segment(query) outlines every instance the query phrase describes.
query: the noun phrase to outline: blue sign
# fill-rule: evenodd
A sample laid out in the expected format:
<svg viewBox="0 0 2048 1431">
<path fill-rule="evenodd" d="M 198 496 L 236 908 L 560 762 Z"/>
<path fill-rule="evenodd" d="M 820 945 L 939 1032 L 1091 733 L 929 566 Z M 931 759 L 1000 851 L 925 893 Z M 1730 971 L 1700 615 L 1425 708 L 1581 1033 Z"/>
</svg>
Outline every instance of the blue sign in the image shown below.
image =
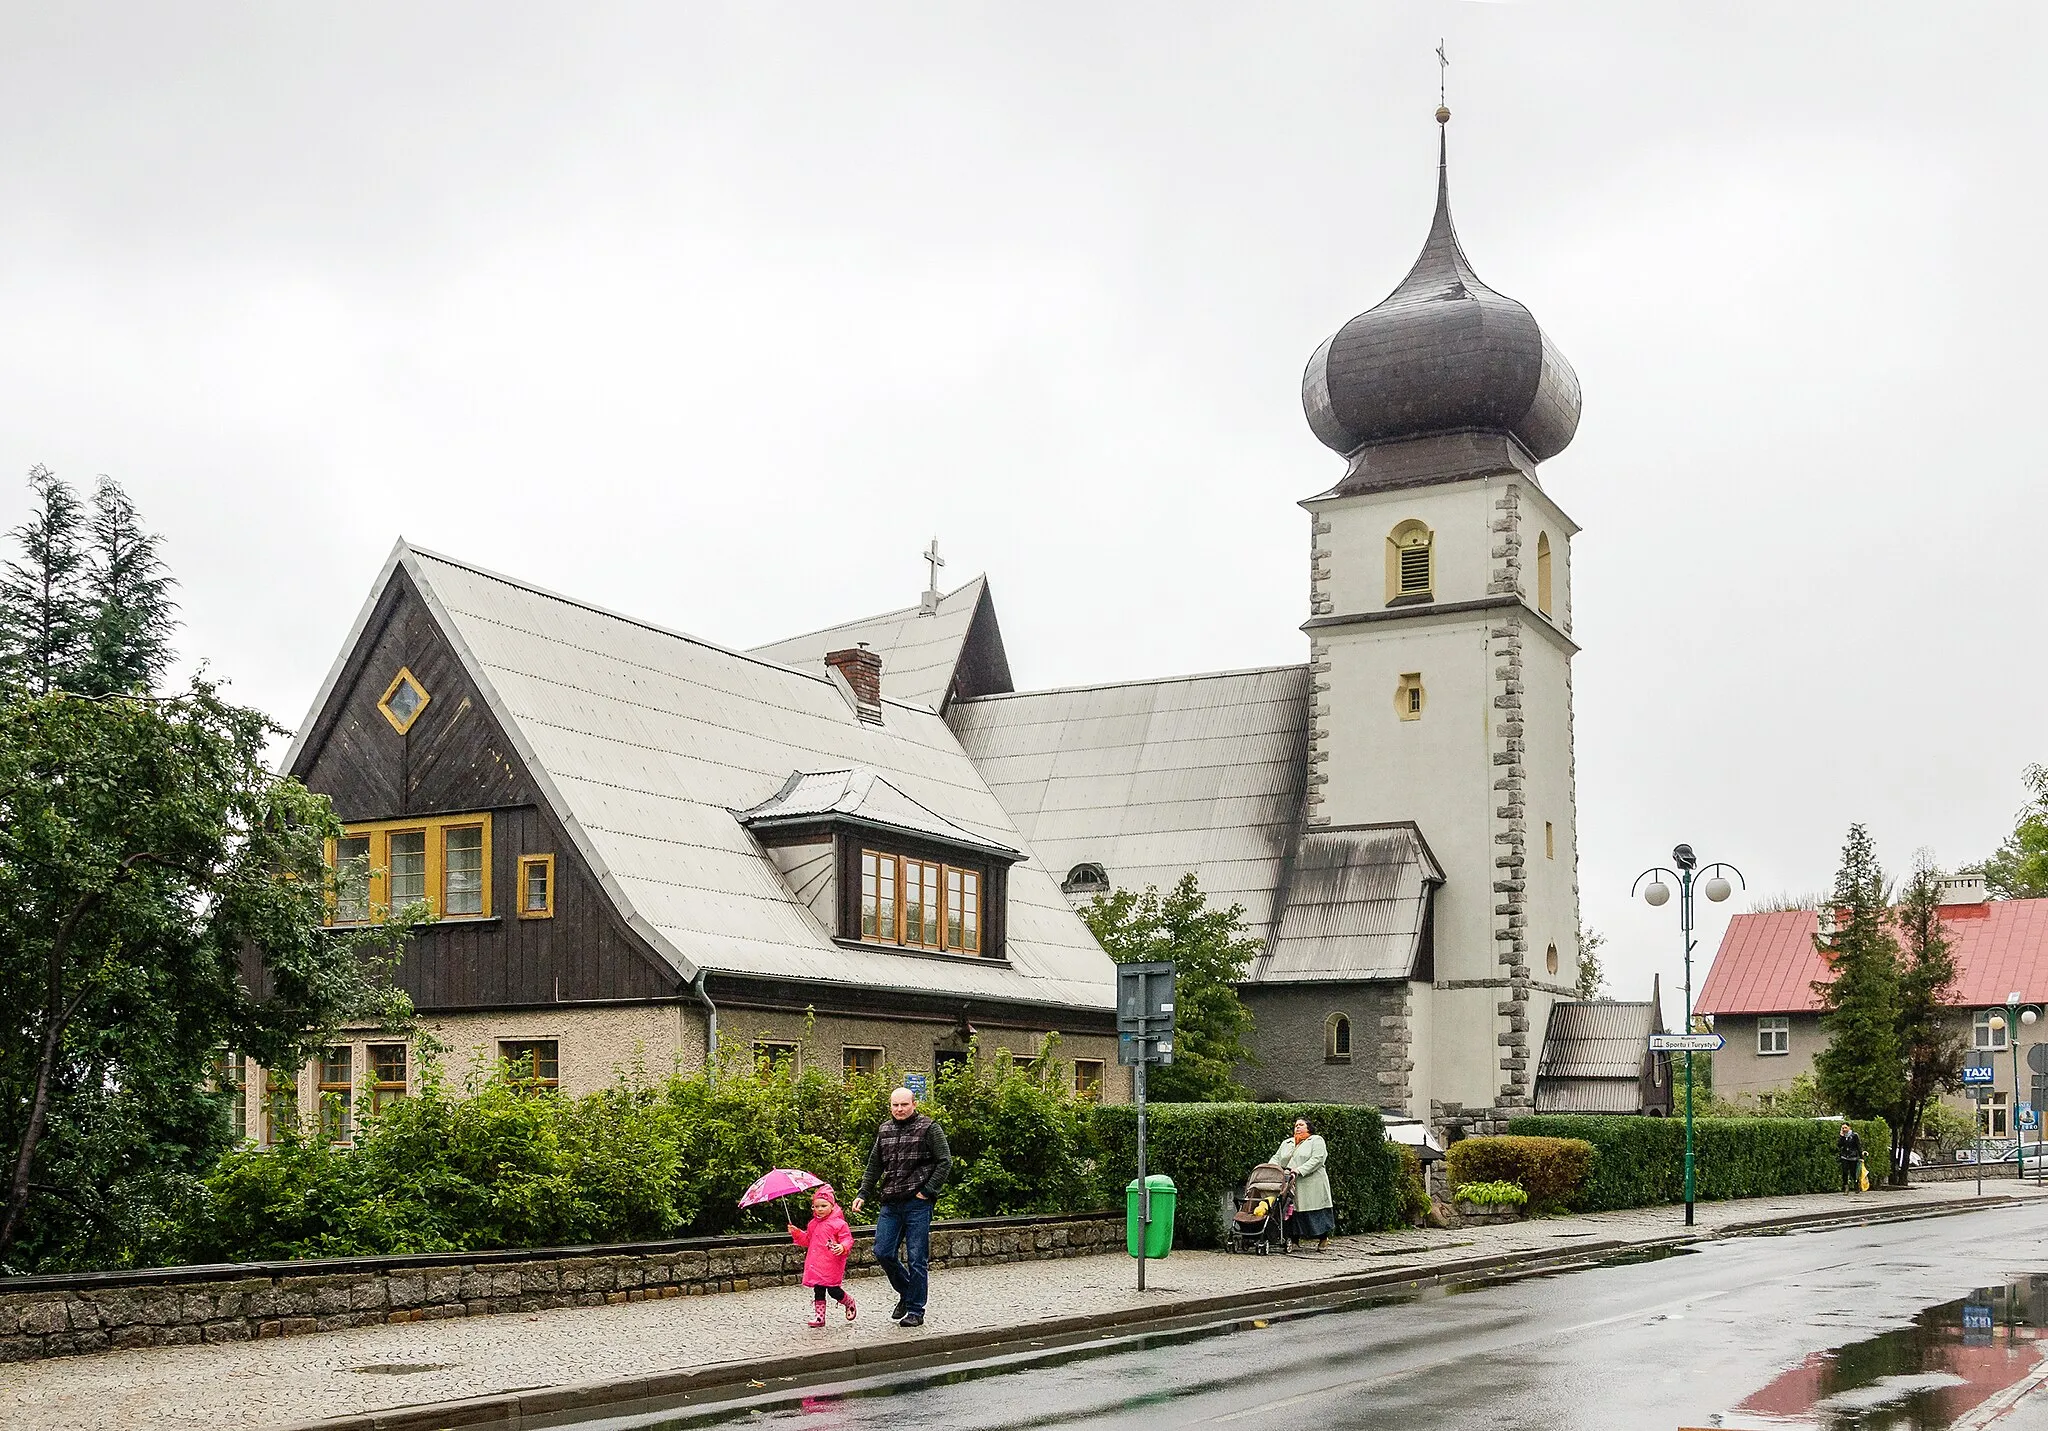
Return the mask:
<svg viewBox="0 0 2048 1431">
<path fill-rule="evenodd" d="M 1969 1065 L 1960 1069 L 1962 1086 L 1981 1086 L 1993 1084 L 1995 1077 L 1995 1069 L 1988 1065 Z"/>
<path fill-rule="evenodd" d="M 928 1086 L 928 1076 L 921 1072 L 911 1072 L 904 1075 L 903 1086 L 920 1100 L 925 1098 Z"/>
<path fill-rule="evenodd" d="M 2030 1106 L 2022 1105 L 2017 1111 L 2017 1123 L 2020 1128 L 2033 1128 L 2037 1126 L 2039 1121 L 2037 1112 Z"/>
<path fill-rule="evenodd" d="M 1962 1309 L 1963 1323 L 1965 1330 L 1980 1331 L 1991 1331 L 1994 1326 L 1994 1310 L 1989 1304 L 1965 1302 Z"/>
</svg>

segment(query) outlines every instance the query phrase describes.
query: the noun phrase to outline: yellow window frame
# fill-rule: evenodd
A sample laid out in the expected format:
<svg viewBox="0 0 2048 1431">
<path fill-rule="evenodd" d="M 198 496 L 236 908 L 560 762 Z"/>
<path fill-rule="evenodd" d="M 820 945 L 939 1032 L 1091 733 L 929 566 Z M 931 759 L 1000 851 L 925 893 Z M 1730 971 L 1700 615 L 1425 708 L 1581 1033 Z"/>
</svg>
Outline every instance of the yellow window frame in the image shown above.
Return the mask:
<svg viewBox="0 0 2048 1431">
<path fill-rule="evenodd" d="M 488 812 L 424 818 L 354 823 L 345 826 L 345 837 L 369 839 L 368 899 L 370 923 L 380 922 L 391 915 L 389 838 L 396 833 L 423 833 L 425 847 L 427 900 L 433 919 L 457 922 L 487 919 L 493 916 L 493 822 Z M 446 846 L 448 832 L 469 828 L 481 829 L 482 890 L 479 913 L 452 915 L 444 913 L 446 886 Z M 327 840 L 325 855 L 329 869 L 334 870 L 338 857 L 338 841 Z M 330 893 L 328 923 L 334 924 L 334 898 Z M 552 874 L 549 893 L 552 905 Z"/>
<path fill-rule="evenodd" d="M 544 919 L 553 917 L 555 901 L 555 868 L 553 854 L 522 855 L 518 860 L 514 896 L 517 915 L 520 919 Z M 529 870 L 536 867 L 544 869 L 546 896 L 543 907 L 537 910 L 529 909 L 527 903 Z"/>
<path fill-rule="evenodd" d="M 398 734 L 405 735 L 418 720 L 432 700 L 432 695 L 408 668 L 402 666 L 377 703 L 378 710 Z M 418 703 L 409 715 L 401 717 L 389 702 L 401 687 L 409 684 L 419 697 Z"/>
</svg>

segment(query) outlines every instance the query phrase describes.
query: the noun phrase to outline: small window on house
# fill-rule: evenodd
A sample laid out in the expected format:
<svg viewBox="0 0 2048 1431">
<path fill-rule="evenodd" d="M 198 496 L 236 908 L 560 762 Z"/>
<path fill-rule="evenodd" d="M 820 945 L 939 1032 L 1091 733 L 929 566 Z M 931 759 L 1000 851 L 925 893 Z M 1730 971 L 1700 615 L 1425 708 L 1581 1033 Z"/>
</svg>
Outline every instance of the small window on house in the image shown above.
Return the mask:
<svg viewBox="0 0 2048 1431">
<path fill-rule="evenodd" d="M 375 1044 L 368 1046 L 367 1052 L 371 1081 L 372 1113 L 380 1112 L 406 1096 L 408 1085 L 407 1048 L 404 1043 L 392 1044 Z"/>
<path fill-rule="evenodd" d="M 559 1086 L 559 1044 L 557 1040 L 501 1040 L 498 1046 L 500 1059 L 510 1081 L 542 1088 L 554 1088 Z"/>
<path fill-rule="evenodd" d="M 1998 1138 L 2009 1136 L 2008 1108 L 2009 1096 L 2005 1092 L 1993 1091 L 1987 1094 L 1982 1105 L 1982 1131 L 1984 1136 Z"/>
<path fill-rule="evenodd" d="M 523 919 L 551 918 L 553 914 L 554 879 L 554 857 L 548 854 L 522 856 L 518 863 L 518 916 Z"/>
<path fill-rule="evenodd" d="M 1341 1013 L 1332 1013 L 1326 1020 L 1325 1061 L 1331 1063 L 1348 1063 L 1351 1058 L 1351 1027 L 1349 1017 Z"/>
<path fill-rule="evenodd" d="M 353 1049 L 349 1046 L 334 1046 L 324 1049 L 321 1057 L 319 1087 L 321 1132 L 328 1143 L 346 1144 L 352 1141 Z"/>
<path fill-rule="evenodd" d="M 979 955 L 983 950 L 981 872 L 908 856 L 862 850 L 861 938 L 897 946 Z"/>
<path fill-rule="evenodd" d="M 1553 822 L 1545 821 L 1544 829 L 1545 857 L 1549 859 L 1555 859 L 1555 834 Z"/>
<path fill-rule="evenodd" d="M 795 1042 L 771 1039 L 754 1039 L 752 1046 L 756 1069 L 760 1072 L 780 1072 L 795 1073 L 798 1067 L 799 1047 Z"/>
<path fill-rule="evenodd" d="M 298 1078 L 296 1070 L 265 1070 L 263 1121 L 263 1141 L 267 1146 L 282 1142 L 287 1133 L 299 1130 Z"/>
<path fill-rule="evenodd" d="M 1396 525 L 1387 538 L 1387 600 L 1389 605 L 1428 601 L 1433 593 L 1433 534 L 1423 522 L 1412 519 Z"/>
<path fill-rule="evenodd" d="M 228 1096 L 227 1107 L 228 1122 L 232 1136 L 237 1144 L 247 1140 L 247 1107 L 243 1076 L 244 1060 L 240 1055 L 223 1051 L 215 1056 L 213 1074 L 213 1088 Z"/>
<path fill-rule="evenodd" d="M 1553 614 L 1552 556 L 1550 542 L 1547 533 L 1539 533 L 1536 556 L 1537 608 L 1545 617 Z"/>
<path fill-rule="evenodd" d="M 398 733 L 405 734 L 425 709 L 431 697 L 408 669 L 402 667 L 378 703 L 378 709 Z"/>
<path fill-rule="evenodd" d="M 342 836 L 335 844 L 333 921 L 339 924 L 367 922 L 372 917 L 369 893 L 370 838 L 366 835 Z"/>
<path fill-rule="evenodd" d="M 1558 973 L 1560 964 L 1557 946 L 1553 943 L 1547 947 L 1545 958 L 1546 973 L 1554 976 Z"/>
<path fill-rule="evenodd" d="M 1760 1056 L 1783 1055 L 1789 1053 L 1789 1016 L 1779 1015 L 1759 1016 L 1757 1027 L 1757 1052 Z"/>
<path fill-rule="evenodd" d="M 426 899 L 428 894 L 427 869 L 427 833 L 423 830 L 391 831 L 388 837 L 388 848 L 390 901 L 394 908 L 401 909 Z"/>
<path fill-rule="evenodd" d="M 441 912 L 446 917 L 479 916 L 485 914 L 484 831 L 480 825 L 447 828 L 444 832 L 443 901 Z"/>
<path fill-rule="evenodd" d="M 979 872 L 949 867 L 946 872 L 946 919 L 947 931 L 946 948 L 967 953 L 979 953 L 981 945 L 980 932 Z"/>
<path fill-rule="evenodd" d="M 905 857 L 901 860 L 903 913 L 901 943 L 910 947 L 941 948 L 941 866 L 934 862 Z"/>
<path fill-rule="evenodd" d="M 1077 1098 L 1089 1102 L 1100 1102 L 1105 1070 L 1105 1061 L 1097 1060 L 1076 1059 L 1074 1065 L 1074 1093 Z"/>
<path fill-rule="evenodd" d="M 898 861 L 892 856 L 869 850 L 862 853 L 862 938 L 895 943 L 897 935 L 897 891 Z"/>
<path fill-rule="evenodd" d="M 1976 1013 L 1973 1023 L 1973 1045 L 1976 1050 L 2002 1050 L 2007 1047 L 2007 1032 L 2002 1011 L 1987 1010 Z"/>
<path fill-rule="evenodd" d="M 1110 888 L 1103 865 L 1092 863 L 1081 863 L 1072 867 L 1062 885 L 1063 892 L 1092 894 L 1105 892 Z"/>
<path fill-rule="evenodd" d="M 1401 677 L 1395 693 L 1395 707 L 1398 718 L 1405 721 L 1419 719 L 1427 703 L 1421 673 L 1407 673 Z"/>
<path fill-rule="evenodd" d="M 863 1078 L 873 1078 L 879 1076 L 884 1051 L 877 1047 L 845 1046 L 843 1050 L 843 1075 L 846 1079 Z"/>
</svg>

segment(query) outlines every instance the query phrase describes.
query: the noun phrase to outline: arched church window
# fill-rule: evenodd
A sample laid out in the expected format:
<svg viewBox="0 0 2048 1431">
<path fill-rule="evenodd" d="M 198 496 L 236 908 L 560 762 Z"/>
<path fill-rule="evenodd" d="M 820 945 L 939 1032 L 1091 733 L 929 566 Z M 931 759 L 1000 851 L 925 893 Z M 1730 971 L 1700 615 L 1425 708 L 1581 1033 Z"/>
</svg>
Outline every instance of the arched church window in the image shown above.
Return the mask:
<svg viewBox="0 0 2048 1431">
<path fill-rule="evenodd" d="M 1341 1013 L 1332 1013 L 1326 1021 L 1325 1062 L 1338 1063 L 1349 1063 L 1351 1056 L 1351 1031 L 1349 1018 Z"/>
<path fill-rule="evenodd" d="M 1405 721 L 1419 720 L 1426 702 L 1426 695 L 1420 673 L 1407 673 L 1401 676 L 1395 694 L 1395 707 L 1398 719 Z"/>
<path fill-rule="evenodd" d="M 1062 885 L 1063 891 L 1070 894 L 1079 893 L 1094 894 L 1108 892 L 1109 884 L 1104 867 L 1097 863 L 1083 863 L 1072 866 Z"/>
<path fill-rule="evenodd" d="M 1433 534 L 1426 524 L 1417 519 L 1409 519 L 1392 528 L 1387 540 L 1387 600 L 1389 605 L 1425 602 L 1433 599 Z"/>
<path fill-rule="evenodd" d="M 1545 959 L 1546 970 L 1549 974 L 1554 975 L 1558 974 L 1560 963 L 1557 946 L 1553 943 L 1547 947 Z"/>
<path fill-rule="evenodd" d="M 1536 571 L 1537 605 L 1539 612 L 1547 616 L 1553 615 L 1553 570 L 1551 546 L 1547 533 L 1539 533 L 1536 556 Z"/>
</svg>

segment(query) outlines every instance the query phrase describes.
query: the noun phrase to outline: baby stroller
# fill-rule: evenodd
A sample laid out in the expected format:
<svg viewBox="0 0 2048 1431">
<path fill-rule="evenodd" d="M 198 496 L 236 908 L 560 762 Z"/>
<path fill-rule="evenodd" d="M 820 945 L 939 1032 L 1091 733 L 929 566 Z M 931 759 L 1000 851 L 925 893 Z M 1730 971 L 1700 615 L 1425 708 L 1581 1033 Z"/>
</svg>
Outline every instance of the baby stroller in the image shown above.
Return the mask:
<svg viewBox="0 0 2048 1431">
<path fill-rule="evenodd" d="M 1264 1163 L 1253 1168 L 1249 1174 L 1230 1226 L 1230 1250 L 1234 1252 L 1256 1251 L 1262 1255 L 1276 1248 L 1284 1253 L 1289 1249 L 1285 1233 L 1285 1219 L 1292 1203 L 1295 1174 L 1274 1164 Z"/>
</svg>

